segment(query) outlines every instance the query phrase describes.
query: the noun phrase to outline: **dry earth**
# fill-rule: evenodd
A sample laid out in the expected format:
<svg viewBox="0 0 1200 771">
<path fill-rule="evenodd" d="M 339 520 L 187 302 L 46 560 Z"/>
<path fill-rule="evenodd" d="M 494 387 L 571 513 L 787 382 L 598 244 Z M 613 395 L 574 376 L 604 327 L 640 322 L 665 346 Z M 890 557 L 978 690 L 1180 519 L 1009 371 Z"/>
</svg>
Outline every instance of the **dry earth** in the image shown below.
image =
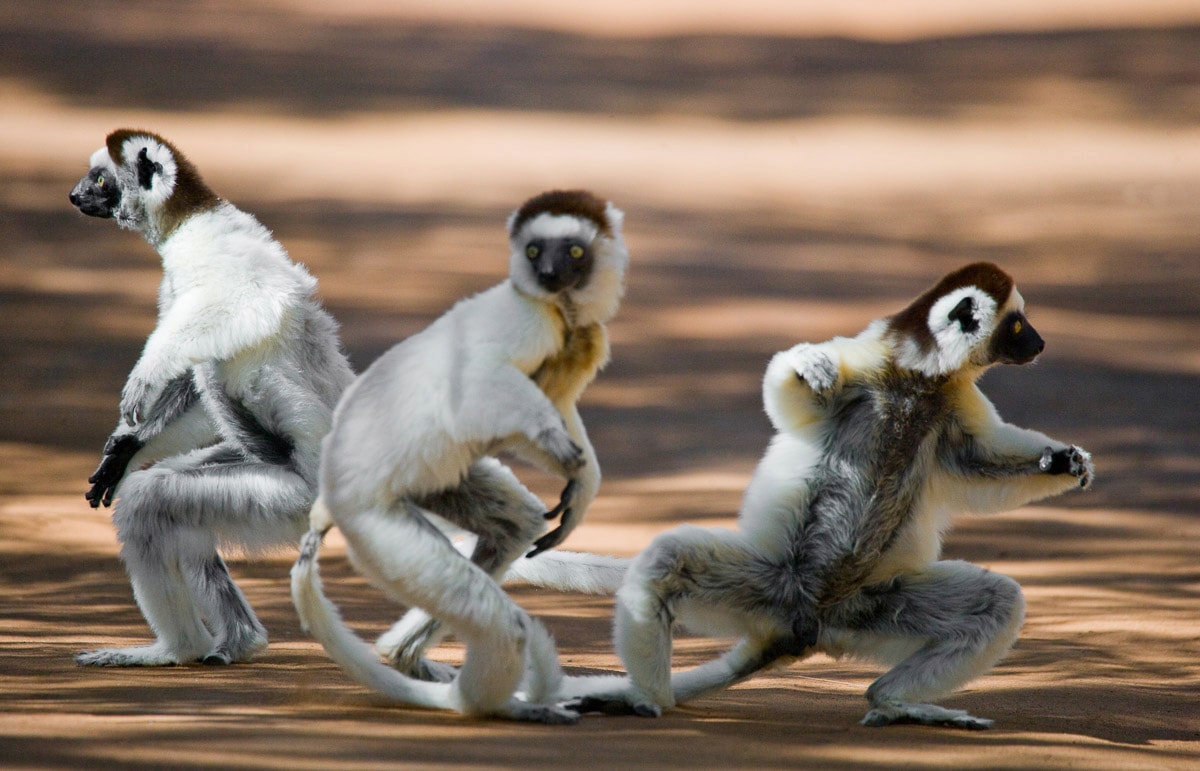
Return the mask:
<svg viewBox="0 0 1200 771">
<path fill-rule="evenodd" d="M 857 0 L 811 16 L 780 0 L 725 4 L 608 2 L 604 14 L 549 2 L 341 2 L 336 13 L 307 0 L 174 3 L 7 4 L 0 22 L 0 641 L 0 765 L 25 768 L 220 767 L 315 769 L 412 766 L 1186 768 L 1200 763 L 1200 259 L 1200 8 L 1183 1 L 916 2 L 887 8 Z M 873 666 L 817 657 L 652 720 L 590 717 L 567 729 L 484 722 L 387 706 L 348 680 L 299 629 L 285 587 L 290 554 L 231 565 L 273 635 L 270 651 L 250 666 L 143 671 L 79 670 L 70 661 L 75 650 L 147 639 L 118 560 L 108 516 L 88 509 L 80 495 L 114 417 L 118 390 L 153 322 L 158 264 L 137 237 L 70 211 L 65 195 L 108 130 L 127 123 L 157 129 L 183 147 L 220 192 L 257 214 L 316 275 L 358 368 L 465 294 L 496 282 L 504 269 L 502 219 L 525 196 L 551 185 L 591 185 L 625 208 L 634 260 L 626 302 L 614 327 L 614 362 L 587 394 L 583 411 L 606 471 L 601 499 L 568 546 L 631 555 L 663 529 L 684 521 L 728 525 L 770 431 L 759 406 L 758 381 L 769 354 L 795 342 L 855 332 L 964 260 L 994 259 L 1016 275 L 1049 350 L 1034 369 L 990 373 L 983 385 L 1008 419 L 1081 444 L 1094 451 L 1101 475 L 1093 490 L 995 517 L 962 521 L 945 551 L 1015 577 L 1028 593 L 1028 619 L 1019 644 L 995 671 L 945 702 L 997 720 L 990 732 L 858 727 Z M 568 670 L 593 673 L 618 668 L 608 640 L 609 601 L 515 588 L 517 599 L 552 627 Z M 355 576 L 336 547 L 325 561 L 331 591 L 363 634 L 378 632 L 399 613 Z M 682 637 L 678 664 L 714 655 L 721 643 Z M 553 480 L 534 478 L 549 498 Z"/>
</svg>

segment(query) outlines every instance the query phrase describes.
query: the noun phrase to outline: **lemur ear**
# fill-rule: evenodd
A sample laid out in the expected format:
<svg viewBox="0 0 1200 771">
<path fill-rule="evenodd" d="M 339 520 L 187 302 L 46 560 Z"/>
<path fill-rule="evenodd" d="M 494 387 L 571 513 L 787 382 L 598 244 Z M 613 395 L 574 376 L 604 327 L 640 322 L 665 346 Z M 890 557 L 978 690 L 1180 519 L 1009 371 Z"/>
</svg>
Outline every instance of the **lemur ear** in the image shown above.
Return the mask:
<svg viewBox="0 0 1200 771">
<path fill-rule="evenodd" d="M 148 190 L 152 187 L 154 174 L 162 174 L 163 168 L 159 162 L 151 161 L 148 157 L 147 148 L 143 147 L 139 152 L 137 159 L 137 173 L 139 186 L 144 189 Z"/>
<path fill-rule="evenodd" d="M 956 306 L 948 313 L 948 320 L 958 322 L 962 331 L 969 334 L 974 332 L 978 329 L 979 324 L 974 315 L 975 305 L 974 298 L 968 295 L 962 298 Z"/>
</svg>

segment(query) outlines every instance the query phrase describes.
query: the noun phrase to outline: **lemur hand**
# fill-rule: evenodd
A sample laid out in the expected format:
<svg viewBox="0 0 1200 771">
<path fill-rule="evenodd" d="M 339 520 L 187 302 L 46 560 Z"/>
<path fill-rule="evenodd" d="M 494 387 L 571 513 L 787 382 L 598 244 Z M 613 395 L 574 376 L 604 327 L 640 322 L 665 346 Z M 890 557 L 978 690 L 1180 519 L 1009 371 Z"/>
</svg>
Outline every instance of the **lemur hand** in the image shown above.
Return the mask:
<svg viewBox="0 0 1200 771">
<path fill-rule="evenodd" d="M 805 344 L 794 347 L 790 352 L 790 364 L 795 370 L 798 377 L 806 383 L 816 392 L 825 392 L 832 388 L 836 382 L 839 374 L 838 365 L 828 353 L 816 346 Z"/>
<path fill-rule="evenodd" d="M 525 556 L 532 558 L 543 552 L 556 547 L 563 542 L 574 526 L 574 511 L 571 504 L 578 487 L 578 481 L 573 478 L 568 481 L 561 494 L 559 503 L 544 515 L 547 520 L 552 520 L 561 516 L 560 525 L 537 539 L 534 543 L 534 548 Z"/>
<path fill-rule="evenodd" d="M 137 426 L 145 419 L 151 407 L 161 391 L 161 387 L 153 385 L 147 381 L 132 375 L 123 388 L 120 410 L 122 420 L 130 426 Z"/>
<path fill-rule="evenodd" d="M 793 620 L 791 634 L 774 639 L 762 652 L 760 666 L 766 666 L 780 658 L 787 657 L 801 657 L 807 655 L 816 644 L 818 640 L 820 631 L 820 624 L 816 617 L 812 615 L 805 614 Z"/>
<path fill-rule="evenodd" d="M 559 427 L 552 429 L 546 429 L 539 433 L 536 439 L 537 444 L 541 447 L 561 466 L 564 477 L 572 478 L 584 464 L 585 460 L 583 450 L 572 440 L 565 428 Z"/>
<path fill-rule="evenodd" d="M 100 464 L 87 481 L 93 485 L 89 491 L 85 492 L 85 496 L 92 508 L 97 508 L 102 504 L 106 507 L 111 505 L 117 485 L 123 476 L 130 460 L 145 445 L 132 434 L 126 434 L 121 436 L 112 436 L 106 443 Z"/>
<path fill-rule="evenodd" d="M 1075 445 L 1056 451 L 1049 447 L 1045 448 L 1039 462 L 1039 468 L 1045 473 L 1052 475 L 1070 474 L 1078 478 L 1080 488 L 1087 488 L 1091 483 L 1094 473 L 1094 465 L 1090 453 Z"/>
</svg>

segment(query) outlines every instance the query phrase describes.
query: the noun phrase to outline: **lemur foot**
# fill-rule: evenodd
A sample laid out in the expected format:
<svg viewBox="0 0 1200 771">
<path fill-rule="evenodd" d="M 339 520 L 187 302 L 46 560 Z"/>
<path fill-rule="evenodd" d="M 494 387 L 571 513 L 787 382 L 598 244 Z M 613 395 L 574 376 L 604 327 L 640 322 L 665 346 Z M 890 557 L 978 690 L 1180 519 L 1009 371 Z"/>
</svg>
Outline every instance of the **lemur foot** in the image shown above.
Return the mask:
<svg viewBox="0 0 1200 771">
<path fill-rule="evenodd" d="M 636 698 L 629 694 L 599 694 L 572 699 L 562 703 L 562 707 L 578 714 L 585 714 L 596 713 L 607 715 L 631 715 L 652 718 L 661 717 L 662 711 L 659 706 L 643 699 Z"/>
<path fill-rule="evenodd" d="M 74 659 L 78 666 L 100 667 L 148 667 L 177 666 L 196 657 L 181 657 L 169 651 L 163 646 L 155 644 L 151 645 L 122 648 L 111 648 L 79 652 Z"/>
<path fill-rule="evenodd" d="M 878 727 L 896 724 L 916 724 L 949 727 L 971 730 L 983 730 L 991 727 L 995 721 L 989 719 L 976 717 L 963 710 L 953 710 L 930 704 L 898 702 L 888 702 L 877 706 L 868 712 L 860 722 L 863 726 Z"/>
<path fill-rule="evenodd" d="M 221 642 L 216 648 L 199 658 L 199 662 L 206 665 L 217 666 L 246 662 L 267 648 L 268 640 L 265 632 L 251 631 L 249 633 L 236 635 Z"/>
<path fill-rule="evenodd" d="M 426 682 L 443 683 L 451 683 L 458 674 L 459 670 L 452 665 L 427 659 L 422 657 L 404 667 L 398 666 L 393 660 L 392 665 L 399 671 L 414 679 Z"/>
<path fill-rule="evenodd" d="M 433 682 L 450 682 L 458 672 L 454 667 L 425 659 L 424 652 L 441 628 L 441 623 L 421 612 L 411 611 L 376 640 L 374 648 L 396 670 L 413 678 Z"/>
<path fill-rule="evenodd" d="M 499 716 L 519 721 L 540 723 L 550 725 L 568 725 L 576 723 L 580 719 L 580 714 L 563 707 L 554 705 L 532 704 L 513 699 Z"/>
</svg>

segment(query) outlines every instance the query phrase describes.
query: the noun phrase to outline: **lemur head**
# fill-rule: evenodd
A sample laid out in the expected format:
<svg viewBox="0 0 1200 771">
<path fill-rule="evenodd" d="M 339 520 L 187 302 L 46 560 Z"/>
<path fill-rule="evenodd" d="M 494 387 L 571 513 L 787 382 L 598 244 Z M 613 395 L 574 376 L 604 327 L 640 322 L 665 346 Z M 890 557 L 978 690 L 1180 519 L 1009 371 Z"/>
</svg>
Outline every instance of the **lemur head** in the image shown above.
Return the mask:
<svg viewBox="0 0 1200 771">
<path fill-rule="evenodd" d="M 897 364 L 932 377 L 966 370 L 976 375 L 994 364 L 1025 364 L 1032 361 L 1044 350 L 1044 341 L 1024 316 L 1024 302 L 1011 277 L 994 264 L 981 262 L 968 265 L 947 275 L 902 311 L 888 319 L 885 333 L 895 344 Z"/>
<path fill-rule="evenodd" d="M 578 325 L 607 321 L 615 313 L 622 294 L 628 256 L 621 232 L 623 213 L 611 204 L 584 190 L 553 190 L 531 198 L 509 217 L 508 226 L 511 250 L 510 273 L 515 288 L 526 295 L 556 303 Z"/>
<path fill-rule="evenodd" d="M 76 184 L 69 196 L 71 202 L 85 215 L 115 219 L 121 227 L 139 231 L 152 243 L 157 243 L 170 235 L 181 222 L 194 214 L 215 207 L 221 201 L 203 181 L 194 166 L 171 143 L 151 132 L 129 129 L 120 129 L 109 134 L 105 145 L 91 155 L 89 172 Z"/>
</svg>

